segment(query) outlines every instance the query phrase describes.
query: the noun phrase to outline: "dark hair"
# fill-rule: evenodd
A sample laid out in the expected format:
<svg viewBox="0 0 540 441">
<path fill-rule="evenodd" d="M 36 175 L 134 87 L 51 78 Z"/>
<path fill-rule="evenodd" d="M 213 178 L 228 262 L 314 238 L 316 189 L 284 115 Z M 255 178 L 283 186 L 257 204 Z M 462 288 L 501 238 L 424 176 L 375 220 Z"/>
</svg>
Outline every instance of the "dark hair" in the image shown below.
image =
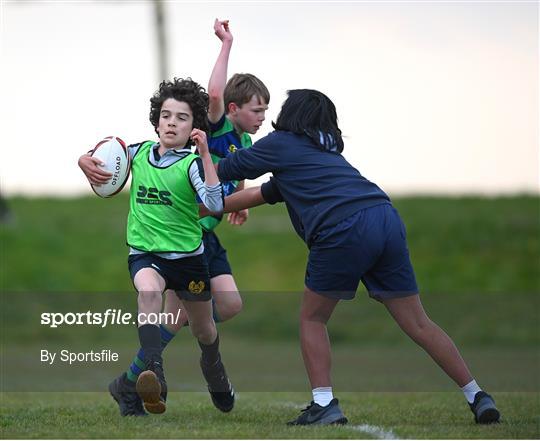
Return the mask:
<svg viewBox="0 0 540 441">
<path fill-rule="evenodd" d="M 246 73 L 241 73 L 239 74 L 234 74 L 228 81 L 224 90 L 224 99 L 225 111 L 228 111 L 229 104 L 233 102 L 240 106 L 250 101 L 253 95 L 263 99 L 267 105 L 270 101 L 270 94 L 267 88 L 262 81 L 252 74 Z"/>
<path fill-rule="evenodd" d="M 341 131 L 338 126 L 337 115 L 335 106 L 331 100 L 325 95 L 319 91 L 307 89 L 288 90 L 288 97 L 284 103 L 278 116 L 276 122 L 272 122 L 272 126 L 277 130 L 287 131 L 302 135 L 306 135 L 314 142 L 316 146 L 324 150 L 342 152 L 344 147 Z"/>
<path fill-rule="evenodd" d="M 190 107 L 193 114 L 193 127 L 208 132 L 209 129 L 207 117 L 208 105 L 209 100 L 208 95 L 203 87 L 189 77 L 185 79 L 179 78 L 175 78 L 171 81 L 164 81 L 160 83 L 159 90 L 151 97 L 150 101 L 151 105 L 149 119 L 158 134 L 157 130 L 159 123 L 159 119 L 162 105 L 167 99 L 172 98 L 187 103 Z"/>
</svg>

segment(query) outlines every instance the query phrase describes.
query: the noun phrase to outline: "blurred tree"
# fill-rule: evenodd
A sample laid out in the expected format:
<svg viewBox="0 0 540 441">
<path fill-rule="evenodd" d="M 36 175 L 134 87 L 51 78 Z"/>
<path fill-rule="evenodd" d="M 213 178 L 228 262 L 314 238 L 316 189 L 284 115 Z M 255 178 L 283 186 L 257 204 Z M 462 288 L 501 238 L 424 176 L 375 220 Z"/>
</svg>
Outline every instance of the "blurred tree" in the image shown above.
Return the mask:
<svg viewBox="0 0 540 441">
<path fill-rule="evenodd" d="M 153 0 L 154 18 L 156 37 L 158 60 L 158 68 L 159 82 L 168 79 L 168 49 L 167 28 L 165 18 L 165 6 L 162 0 Z"/>
</svg>

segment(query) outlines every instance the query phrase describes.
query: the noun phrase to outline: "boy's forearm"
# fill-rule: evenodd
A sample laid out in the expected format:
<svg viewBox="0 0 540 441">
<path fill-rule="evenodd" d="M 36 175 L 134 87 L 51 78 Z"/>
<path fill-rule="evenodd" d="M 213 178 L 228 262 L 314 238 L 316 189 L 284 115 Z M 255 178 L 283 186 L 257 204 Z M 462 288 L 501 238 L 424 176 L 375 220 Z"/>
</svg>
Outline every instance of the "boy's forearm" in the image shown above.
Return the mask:
<svg viewBox="0 0 540 441">
<path fill-rule="evenodd" d="M 260 186 L 257 186 L 238 191 L 229 196 L 224 199 L 224 208 L 223 212 L 226 213 L 234 212 L 249 208 L 252 208 L 266 203 L 262 195 Z"/>
<path fill-rule="evenodd" d="M 208 91 L 210 97 L 219 98 L 223 98 L 223 95 L 227 79 L 227 75 L 228 63 L 232 42 L 228 41 L 224 41 L 214 67 L 209 82 Z"/>
<path fill-rule="evenodd" d="M 255 207 L 266 203 L 262 195 L 261 188 L 260 186 L 258 187 L 253 187 L 236 192 L 224 199 L 224 204 L 223 213 L 229 213 Z M 202 204 L 199 204 L 199 209 L 200 217 L 204 217 L 213 214 L 210 210 Z"/>
<path fill-rule="evenodd" d="M 229 58 L 230 50 L 232 46 L 232 42 L 224 41 L 220 52 L 210 78 L 208 87 L 209 99 L 209 104 L 208 113 L 209 119 L 212 123 L 216 123 L 222 116 L 225 112 L 224 103 L 224 91 L 226 86 L 228 62 Z"/>
</svg>

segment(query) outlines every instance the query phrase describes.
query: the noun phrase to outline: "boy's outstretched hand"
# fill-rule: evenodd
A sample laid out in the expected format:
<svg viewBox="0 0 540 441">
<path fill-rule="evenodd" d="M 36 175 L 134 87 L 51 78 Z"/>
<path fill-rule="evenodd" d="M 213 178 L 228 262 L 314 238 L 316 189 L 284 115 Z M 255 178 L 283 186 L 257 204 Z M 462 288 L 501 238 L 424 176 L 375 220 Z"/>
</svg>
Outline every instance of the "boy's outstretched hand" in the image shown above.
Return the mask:
<svg viewBox="0 0 540 441">
<path fill-rule="evenodd" d="M 227 41 L 231 42 L 233 41 L 233 37 L 230 31 L 229 26 L 229 20 L 221 20 L 215 19 L 214 26 L 215 35 L 223 42 Z"/>
<path fill-rule="evenodd" d="M 201 157 L 204 156 L 209 155 L 209 151 L 206 134 L 205 132 L 199 129 L 194 128 L 192 131 L 190 136 L 192 140 L 197 148 L 198 152 Z"/>
<path fill-rule="evenodd" d="M 249 210 L 247 209 L 243 209 L 241 210 L 229 213 L 227 217 L 228 222 L 232 225 L 242 225 L 247 221 L 249 214 Z"/>
</svg>

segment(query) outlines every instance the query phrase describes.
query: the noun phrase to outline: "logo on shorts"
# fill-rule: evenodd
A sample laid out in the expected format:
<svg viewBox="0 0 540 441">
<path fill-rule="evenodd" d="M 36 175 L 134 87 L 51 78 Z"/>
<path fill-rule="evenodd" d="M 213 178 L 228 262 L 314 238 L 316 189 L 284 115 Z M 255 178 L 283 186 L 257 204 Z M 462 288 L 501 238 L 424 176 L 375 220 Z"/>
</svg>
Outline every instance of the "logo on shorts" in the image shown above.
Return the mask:
<svg viewBox="0 0 540 441">
<path fill-rule="evenodd" d="M 237 147 L 233 144 L 231 144 L 228 149 L 230 153 L 233 153 L 237 151 Z"/>
<path fill-rule="evenodd" d="M 205 286 L 205 285 L 204 281 L 194 282 L 196 281 L 191 281 L 188 286 L 188 289 L 190 293 L 195 294 L 199 294 L 204 290 Z"/>
</svg>

